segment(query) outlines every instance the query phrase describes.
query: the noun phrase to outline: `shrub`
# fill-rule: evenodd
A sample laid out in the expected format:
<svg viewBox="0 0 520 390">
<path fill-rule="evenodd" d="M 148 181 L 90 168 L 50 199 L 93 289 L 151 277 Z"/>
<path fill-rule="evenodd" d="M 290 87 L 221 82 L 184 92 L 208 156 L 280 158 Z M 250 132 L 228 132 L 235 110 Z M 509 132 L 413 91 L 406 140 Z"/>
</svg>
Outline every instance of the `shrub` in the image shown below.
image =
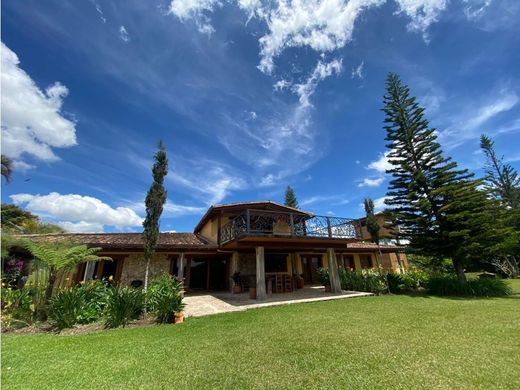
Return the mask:
<svg viewBox="0 0 520 390">
<path fill-rule="evenodd" d="M 49 316 L 58 328 L 62 329 L 71 327 L 78 323 L 81 310 L 83 303 L 83 298 L 76 287 L 68 288 L 57 291 L 51 298 L 49 302 L 50 308 Z"/>
<path fill-rule="evenodd" d="M 320 279 L 320 283 L 325 286 L 331 285 L 330 284 L 330 278 L 329 274 L 328 269 L 322 268 L 318 268 L 318 274 Z"/>
<path fill-rule="evenodd" d="M 105 281 L 96 280 L 82 284 L 78 288 L 83 300 L 83 306 L 78 318 L 78 322 L 81 324 L 91 323 L 100 319 L 108 302 L 109 291 L 111 288 Z"/>
<path fill-rule="evenodd" d="M 100 318 L 107 303 L 109 288 L 103 281 L 93 281 L 84 284 L 60 290 L 54 294 L 50 301 L 50 317 L 59 329 L 69 328 L 77 324 L 86 324 L 94 322 Z"/>
<path fill-rule="evenodd" d="M 408 292 L 412 292 L 427 288 L 429 279 L 429 275 L 427 272 L 420 270 L 411 270 L 407 272 L 402 274 L 390 273 L 387 276 L 389 290 L 393 293 Z"/>
<path fill-rule="evenodd" d="M 428 285 L 429 293 L 433 295 L 446 296 L 464 296 L 487 297 L 493 297 L 506 296 L 512 293 L 511 289 L 504 280 L 500 279 L 482 278 L 484 279 L 473 279 L 469 280 L 465 283 L 461 283 L 454 275 L 435 275 L 430 278 Z"/>
<path fill-rule="evenodd" d="M 148 288 L 148 296 L 147 302 L 149 310 L 155 314 L 157 323 L 168 323 L 173 321 L 176 312 L 180 312 L 184 309 L 183 296 L 183 285 L 175 279 L 166 274 L 164 274 L 153 281 Z"/>
<path fill-rule="evenodd" d="M 127 325 L 132 319 L 137 319 L 144 309 L 144 297 L 143 290 L 127 286 L 117 286 L 109 290 L 107 305 L 105 311 L 105 326 L 109 328 L 113 328 Z"/>
<path fill-rule="evenodd" d="M 34 307 L 29 289 L 15 289 L 8 287 L 6 288 L 2 288 L 1 293 L 1 320 L 2 328 L 8 328 L 24 326 L 31 324 L 33 320 Z"/>
<path fill-rule="evenodd" d="M 387 290 L 388 287 L 385 275 L 377 271 L 371 270 L 354 271 L 344 270 L 340 270 L 340 277 L 342 289 L 346 290 L 371 292 L 379 295 Z"/>
</svg>

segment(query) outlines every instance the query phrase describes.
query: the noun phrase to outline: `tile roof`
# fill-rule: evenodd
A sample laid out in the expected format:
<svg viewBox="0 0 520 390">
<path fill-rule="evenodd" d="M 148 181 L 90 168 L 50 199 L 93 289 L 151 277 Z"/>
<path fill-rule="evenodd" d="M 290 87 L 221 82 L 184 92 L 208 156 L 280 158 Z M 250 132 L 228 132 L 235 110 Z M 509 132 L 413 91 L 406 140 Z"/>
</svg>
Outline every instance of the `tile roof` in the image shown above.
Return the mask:
<svg viewBox="0 0 520 390">
<path fill-rule="evenodd" d="M 22 237 L 40 241 L 44 241 L 52 243 L 72 242 L 79 244 L 85 244 L 95 247 L 101 247 L 105 249 L 139 249 L 143 248 L 143 238 L 142 233 L 60 233 L 51 233 L 53 234 L 29 235 L 25 235 Z M 161 233 L 158 240 L 157 249 L 216 249 L 217 245 L 200 235 L 192 233 Z"/>
<path fill-rule="evenodd" d="M 347 245 L 347 249 L 357 249 L 376 250 L 378 249 L 378 245 L 374 243 L 370 242 L 362 241 L 358 241 L 360 242 L 349 242 Z M 393 245 L 385 244 L 380 244 L 379 248 L 384 252 L 385 251 L 394 251 L 404 249 L 404 247 L 402 246 Z"/>
</svg>

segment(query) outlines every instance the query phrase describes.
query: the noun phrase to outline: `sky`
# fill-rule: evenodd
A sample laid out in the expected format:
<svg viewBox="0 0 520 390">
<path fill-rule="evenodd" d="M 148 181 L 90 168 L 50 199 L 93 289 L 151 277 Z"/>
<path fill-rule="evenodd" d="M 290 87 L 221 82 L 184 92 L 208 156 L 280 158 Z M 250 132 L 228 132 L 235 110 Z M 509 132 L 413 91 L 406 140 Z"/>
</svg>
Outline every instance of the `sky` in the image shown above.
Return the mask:
<svg viewBox="0 0 520 390">
<path fill-rule="evenodd" d="M 479 148 L 480 133 L 493 137 L 498 154 L 518 169 L 520 165 L 520 4 L 517 0 L 227 0 L 24 1 L 6 0 L 2 2 L 1 58 L 2 152 L 16 162 L 11 184 L 2 184 L 2 202 L 14 203 L 72 232 L 139 232 L 145 212 L 144 199 L 152 180 L 151 168 L 159 140 L 164 141 L 169 159 L 169 172 L 164 183 L 169 194 L 161 222 L 161 231 L 191 231 L 205 211 L 212 204 L 259 200 L 283 201 L 286 186 L 293 186 L 301 208 L 322 215 L 361 217 L 363 198 L 372 197 L 378 209 L 383 209 L 388 182 L 382 100 L 387 72 L 397 72 L 423 106 L 432 127 L 436 128 L 445 154 L 480 176 L 485 159 Z"/>
</svg>

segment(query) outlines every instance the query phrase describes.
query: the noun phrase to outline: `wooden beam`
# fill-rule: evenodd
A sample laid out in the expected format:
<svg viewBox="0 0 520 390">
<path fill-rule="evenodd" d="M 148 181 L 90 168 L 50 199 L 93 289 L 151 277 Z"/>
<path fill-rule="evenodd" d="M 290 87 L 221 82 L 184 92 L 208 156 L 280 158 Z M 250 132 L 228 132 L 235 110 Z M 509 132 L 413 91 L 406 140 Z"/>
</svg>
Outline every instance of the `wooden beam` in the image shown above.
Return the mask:
<svg viewBox="0 0 520 390">
<path fill-rule="evenodd" d="M 339 276 L 338 267 L 336 256 L 334 248 L 328 248 L 327 251 L 330 282 L 331 286 L 331 290 L 333 293 L 337 293 L 341 292 L 341 284 Z"/>
<path fill-rule="evenodd" d="M 255 248 L 256 252 L 256 299 L 261 301 L 266 299 L 265 276 L 265 264 L 264 247 L 259 246 Z"/>
</svg>

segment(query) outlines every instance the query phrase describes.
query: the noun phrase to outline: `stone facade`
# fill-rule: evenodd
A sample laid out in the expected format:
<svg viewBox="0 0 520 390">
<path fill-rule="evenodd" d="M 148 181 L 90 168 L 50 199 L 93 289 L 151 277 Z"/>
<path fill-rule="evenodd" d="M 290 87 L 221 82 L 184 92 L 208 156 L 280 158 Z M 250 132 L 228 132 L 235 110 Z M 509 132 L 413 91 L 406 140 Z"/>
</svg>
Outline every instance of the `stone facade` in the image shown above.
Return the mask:
<svg viewBox="0 0 520 390">
<path fill-rule="evenodd" d="M 239 253 L 238 264 L 237 270 L 239 271 L 243 281 L 244 281 L 247 286 L 256 286 L 256 257 L 255 253 Z"/>
<path fill-rule="evenodd" d="M 145 263 L 143 259 L 143 253 L 138 253 L 136 254 L 131 254 L 124 259 L 120 282 L 123 284 L 129 284 L 134 280 L 140 280 L 144 282 L 145 272 Z M 170 273 L 170 260 L 167 254 L 160 253 L 156 253 L 150 263 L 149 276 L 149 281 L 165 272 Z"/>
</svg>

